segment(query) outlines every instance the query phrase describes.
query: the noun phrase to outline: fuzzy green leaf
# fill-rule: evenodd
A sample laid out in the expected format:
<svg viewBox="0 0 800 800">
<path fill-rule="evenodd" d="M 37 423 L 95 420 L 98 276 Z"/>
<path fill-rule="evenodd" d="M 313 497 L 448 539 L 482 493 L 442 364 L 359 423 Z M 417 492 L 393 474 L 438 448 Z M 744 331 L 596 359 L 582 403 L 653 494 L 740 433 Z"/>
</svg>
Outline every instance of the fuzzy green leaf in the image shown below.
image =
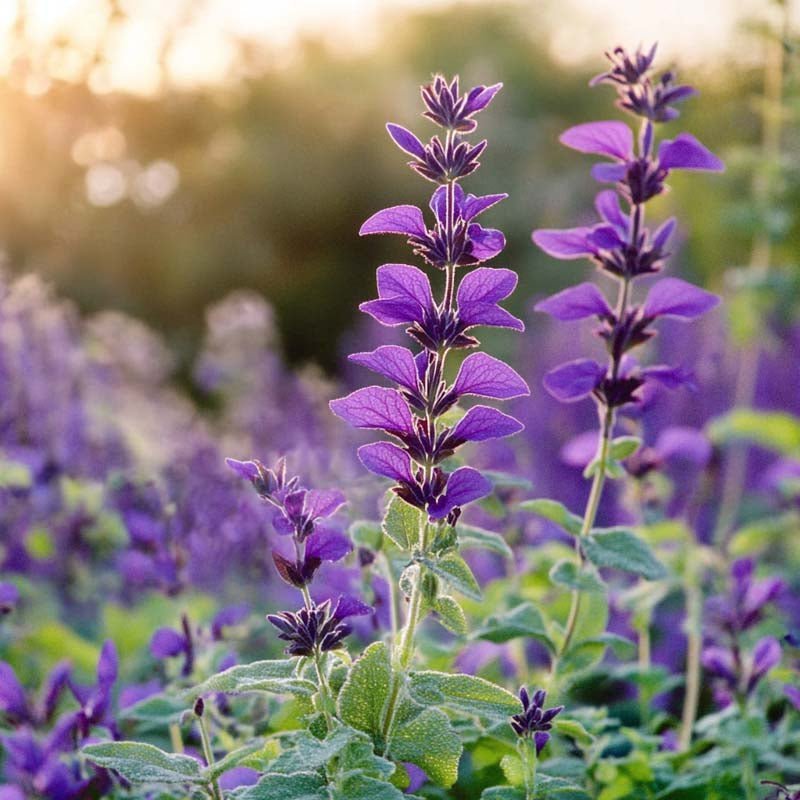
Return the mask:
<svg viewBox="0 0 800 800">
<path fill-rule="evenodd" d="M 357 729 L 368 733 L 375 737 L 380 736 L 384 707 L 389 697 L 392 675 L 389 651 L 384 642 L 374 642 L 364 652 L 352 665 L 338 696 L 339 715 L 343 722 Z"/>
<path fill-rule="evenodd" d="M 237 794 L 237 800 L 329 800 L 329 794 L 326 787 L 326 780 L 314 772 L 299 772 L 289 775 L 269 773 L 264 774 L 256 784 L 246 788 L 241 794 Z"/>
<path fill-rule="evenodd" d="M 439 558 L 424 558 L 420 561 L 433 573 L 444 580 L 454 589 L 468 597 L 475 600 L 481 600 L 481 590 L 469 566 L 459 554 L 452 551 Z"/>
<path fill-rule="evenodd" d="M 579 536 L 581 532 L 583 524 L 582 518 L 572 513 L 561 502 L 545 498 L 538 498 L 520 503 L 519 508 L 525 511 L 529 511 L 553 522 L 572 535 Z"/>
<path fill-rule="evenodd" d="M 521 708 L 519 700 L 507 690 L 480 677 L 464 674 L 452 674 L 432 671 L 411 672 L 409 679 L 409 690 L 413 698 L 421 704 L 441 706 L 465 713 L 483 717 L 504 718 L 519 712 Z"/>
<path fill-rule="evenodd" d="M 530 602 L 525 602 L 509 610 L 489 617 L 484 624 L 472 633 L 471 638 L 477 638 L 486 640 L 496 643 L 504 643 L 516 638 L 525 637 L 535 638 L 544 643 L 552 650 L 553 644 L 548 635 L 543 617 L 536 607 Z"/>
<path fill-rule="evenodd" d="M 591 592 L 602 592 L 606 591 L 606 585 L 594 567 L 590 564 L 585 564 L 581 568 L 573 561 L 563 559 L 554 564 L 549 573 L 550 580 L 556 584 L 580 591 Z"/>
<path fill-rule="evenodd" d="M 473 526 L 459 523 L 457 527 L 458 537 L 458 542 L 463 549 L 486 549 L 508 558 L 512 557 L 513 553 L 510 547 L 502 536 L 498 533 Z"/>
<path fill-rule="evenodd" d="M 610 443 L 609 452 L 609 458 L 618 461 L 629 457 L 638 451 L 642 442 L 640 438 L 633 436 L 621 436 L 616 438 Z"/>
<path fill-rule="evenodd" d="M 292 694 L 302 696 L 311 696 L 317 692 L 317 686 L 310 681 L 295 676 L 296 659 L 290 660 L 267 660 L 236 666 L 215 675 L 198 685 L 184 691 L 181 696 L 186 697 L 195 697 L 218 692 L 232 694 L 239 694 L 247 692 L 263 692 L 277 694 Z"/>
<path fill-rule="evenodd" d="M 441 595 L 433 602 L 432 607 L 438 616 L 438 620 L 445 628 L 458 635 L 465 635 L 468 631 L 468 626 L 465 614 L 459 603 L 452 597 L 448 595 Z"/>
<path fill-rule="evenodd" d="M 612 528 L 608 529 L 596 529 L 581 542 L 587 558 L 598 567 L 614 568 L 637 575 L 649 580 L 658 580 L 667 576 L 667 570 L 655 556 L 648 544 L 631 531 L 623 528 Z"/>
<path fill-rule="evenodd" d="M 389 503 L 382 524 L 382 529 L 385 535 L 389 537 L 396 546 L 404 551 L 409 551 L 418 543 L 419 539 L 421 526 L 424 522 L 422 511 L 410 505 L 398 497 L 394 497 Z"/>
<path fill-rule="evenodd" d="M 84 747 L 82 752 L 91 762 L 101 767 L 115 770 L 131 783 L 167 783 L 171 784 L 202 783 L 206 781 L 198 761 L 188 755 L 168 753 L 152 745 L 138 742 L 123 741 L 93 744 Z"/>
<path fill-rule="evenodd" d="M 784 412 L 757 411 L 749 409 L 737 409 L 713 420 L 706 428 L 710 439 L 716 444 L 727 444 L 738 441 L 748 441 L 783 455 L 794 456 L 800 455 L 800 418 Z"/>
</svg>

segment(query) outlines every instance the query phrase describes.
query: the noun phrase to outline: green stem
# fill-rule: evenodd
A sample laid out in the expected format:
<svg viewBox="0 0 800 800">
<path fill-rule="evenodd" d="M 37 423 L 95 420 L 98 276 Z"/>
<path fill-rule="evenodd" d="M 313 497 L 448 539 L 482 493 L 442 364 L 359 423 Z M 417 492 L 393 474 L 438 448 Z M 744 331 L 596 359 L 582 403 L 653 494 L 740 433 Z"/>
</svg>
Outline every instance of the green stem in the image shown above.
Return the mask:
<svg viewBox="0 0 800 800">
<path fill-rule="evenodd" d="M 638 660 L 639 668 L 642 673 L 649 671 L 651 664 L 651 639 L 650 632 L 651 616 L 649 611 L 642 621 L 638 633 Z M 650 697 L 649 693 L 644 692 L 640 685 L 639 691 L 640 713 L 642 727 L 647 724 L 649 716 L 649 709 Z"/>
<path fill-rule="evenodd" d="M 520 745 L 521 757 L 523 764 L 526 800 L 535 800 L 536 788 L 536 776 L 538 763 L 538 759 L 536 753 L 534 740 L 528 736 L 520 740 Z"/>
<path fill-rule="evenodd" d="M 686 625 L 687 645 L 685 690 L 679 746 L 683 752 L 691 746 L 692 733 L 697 714 L 700 689 L 702 638 L 702 595 L 694 548 L 690 548 L 687 552 L 684 578 L 686 599 Z"/>
<path fill-rule="evenodd" d="M 320 694 L 323 713 L 329 733 L 334 730 L 334 722 L 330 712 L 330 707 L 333 702 L 333 695 L 325 673 L 324 665 L 322 662 L 323 657 L 321 653 L 315 649 L 314 656 L 314 663 L 317 675 L 320 685 Z"/>
<path fill-rule="evenodd" d="M 603 414 L 596 461 L 597 464 L 587 502 L 580 534 L 576 541 L 576 549 L 579 567 L 584 565 L 584 557 L 581 540 L 591 532 L 595 521 L 606 477 L 606 467 L 614 418 L 614 410 L 606 407 Z M 551 663 L 551 676 L 556 677 L 558 664 L 568 649 L 575 631 L 580 611 L 582 594 L 580 590 L 574 589 L 571 595 L 571 604 L 562 644 Z"/>
<path fill-rule="evenodd" d="M 169 726 L 169 732 L 171 744 L 173 752 L 181 754 L 184 753 L 184 746 L 180 726 L 176 723 L 171 723 Z"/>
<path fill-rule="evenodd" d="M 211 767 L 214 763 L 214 757 L 207 725 L 204 716 L 198 716 L 198 724 L 201 737 L 203 753 L 208 767 Z M 224 800 L 217 780 L 215 777 L 210 783 L 210 791 L 211 795 L 214 800 Z"/>
</svg>

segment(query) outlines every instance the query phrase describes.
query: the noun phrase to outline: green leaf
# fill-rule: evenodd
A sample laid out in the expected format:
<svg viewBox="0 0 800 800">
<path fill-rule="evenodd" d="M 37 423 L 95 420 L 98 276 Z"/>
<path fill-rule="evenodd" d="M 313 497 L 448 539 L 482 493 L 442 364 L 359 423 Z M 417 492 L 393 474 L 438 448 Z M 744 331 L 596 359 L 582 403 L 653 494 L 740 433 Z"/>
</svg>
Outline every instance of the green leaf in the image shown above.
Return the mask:
<svg viewBox="0 0 800 800">
<path fill-rule="evenodd" d="M 421 526 L 424 522 L 422 511 L 410 505 L 398 497 L 394 497 L 389 503 L 382 524 L 382 530 L 395 544 L 399 548 L 404 551 L 410 551 L 419 541 Z"/>
<path fill-rule="evenodd" d="M 389 696 L 392 678 L 392 672 L 388 648 L 384 642 L 374 642 L 364 652 L 352 665 L 338 696 L 339 715 L 343 722 L 376 738 L 380 736 L 384 708 Z"/>
<path fill-rule="evenodd" d="M 525 602 L 507 611 L 488 617 L 484 624 L 472 633 L 471 638 L 477 638 L 486 640 L 496 643 L 504 643 L 519 637 L 531 637 L 543 642 L 552 650 L 553 644 L 548 635 L 543 617 L 536 607 L 530 602 Z"/>
<path fill-rule="evenodd" d="M 408 800 L 409 796 L 390 783 L 365 775 L 360 771 L 346 776 L 339 784 L 331 787 L 331 800 Z"/>
<path fill-rule="evenodd" d="M 237 794 L 237 800 L 329 800 L 329 795 L 326 788 L 326 780 L 316 773 L 310 772 L 300 772 L 289 775 L 268 773 L 263 775 L 257 784 L 246 788 L 241 794 Z"/>
<path fill-rule="evenodd" d="M 181 716 L 187 709 L 187 703 L 179 698 L 162 695 L 156 695 L 140 701 L 120 711 L 119 714 L 122 719 L 128 719 L 137 721 L 140 730 L 143 725 L 146 729 L 154 727 L 166 728 L 171 724 L 179 722 Z"/>
<path fill-rule="evenodd" d="M 549 573 L 550 580 L 556 584 L 580 591 L 590 592 L 602 592 L 606 591 L 606 585 L 594 567 L 590 564 L 585 564 L 581 568 L 573 561 L 562 559 L 553 565 Z"/>
<path fill-rule="evenodd" d="M 565 718 L 559 716 L 553 722 L 554 730 L 561 735 L 570 738 L 583 745 L 589 745 L 594 741 L 594 737 L 586 731 L 585 727 L 581 723 L 576 720 Z"/>
<path fill-rule="evenodd" d="M 797 456 L 800 452 L 800 418 L 784 412 L 771 412 L 748 409 L 736 409 L 712 421 L 707 428 L 708 436 L 714 444 L 726 444 L 739 441 L 750 442 L 784 455 Z"/>
<path fill-rule="evenodd" d="M 500 761 L 500 766 L 506 779 L 511 786 L 517 787 L 523 785 L 525 780 L 525 768 L 520 757 L 515 754 L 505 754 Z"/>
<path fill-rule="evenodd" d="M 20 462 L 2 459 L 0 462 L 0 488 L 17 489 L 29 488 L 32 484 L 32 475 L 29 467 Z"/>
<path fill-rule="evenodd" d="M 377 551 L 381 550 L 383 531 L 380 523 L 366 520 L 355 520 L 349 527 L 348 534 L 352 541 L 357 545 L 369 548 L 370 550 Z"/>
<path fill-rule="evenodd" d="M 494 487 L 525 490 L 529 490 L 532 485 L 530 481 L 520 476 L 498 471 L 486 470 L 482 470 L 482 474 L 492 483 Z"/>
<path fill-rule="evenodd" d="M 133 783 L 201 783 L 206 781 L 198 761 L 189 756 L 181 754 L 170 754 L 152 745 L 145 743 L 124 741 L 94 744 L 84 747 L 82 752 L 90 761 L 99 766 L 117 771 L 126 779 Z"/>
<path fill-rule="evenodd" d="M 326 766 L 330 760 L 336 756 L 354 740 L 366 735 L 351 728 L 340 726 L 327 735 L 324 739 L 318 739 L 307 731 L 301 731 L 293 737 L 293 746 L 283 751 L 269 766 L 269 771 L 273 773 L 290 774 L 298 772 L 317 770 Z"/>
<path fill-rule="evenodd" d="M 264 746 L 264 742 L 253 742 L 228 752 L 222 759 L 217 761 L 203 771 L 204 777 L 209 780 L 218 778 L 221 775 L 237 766 L 255 753 L 261 751 Z"/>
<path fill-rule="evenodd" d="M 268 660 L 255 662 L 245 665 L 238 665 L 215 675 L 200 684 L 182 692 L 182 697 L 195 697 L 218 692 L 232 694 L 238 694 L 248 692 L 263 692 L 277 694 L 291 694 L 303 696 L 310 696 L 316 693 L 318 689 L 316 685 L 310 681 L 295 676 L 296 659 L 289 660 Z"/>
<path fill-rule="evenodd" d="M 563 778 L 550 776 L 545 774 L 539 773 L 536 780 L 537 792 L 537 800 L 592 800 L 591 796 L 581 787 Z"/>
<path fill-rule="evenodd" d="M 497 786 L 488 788 L 483 791 L 479 800 L 525 800 L 526 796 L 524 790 L 512 787 Z"/>
<path fill-rule="evenodd" d="M 395 760 L 412 762 L 423 769 L 434 783 L 449 788 L 457 779 L 459 762 L 462 750 L 460 738 L 451 725 L 446 715 L 438 709 L 429 707 L 424 709 L 409 721 L 396 726 L 390 743 L 391 755 Z"/>
<path fill-rule="evenodd" d="M 581 532 L 583 524 L 582 518 L 572 513 L 561 502 L 545 498 L 523 501 L 518 507 L 522 510 L 532 512 L 555 523 L 572 535 L 579 536 Z"/>
<path fill-rule="evenodd" d="M 616 438 L 610 443 L 609 456 L 612 460 L 619 461 L 629 457 L 635 453 L 640 448 L 642 441 L 640 438 L 633 436 L 622 436 Z"/>
<path fill-rule="evenodd" d="M 520 711 L 520 701 L 515 696 L 505 689 L 477 676 L 462 674 L 452 674 L 433 671 L 411 672 L 409 679 L 409 690 L 412 697 L 418 702 L 424 705 L 444 706 L 454 710 L 482 717 L 505 718 Z"/>
<path fill-rule="evenodd" d="M 513 553 L 510 547 L 502 536 L 498 533 L 473 526 L 459 523 L 457 527 L 458 537 L 458 542 L 463 549 L 486 549 L 508 558 L 512 557 Z"/>
<path fill-rule="evenodd" d="M 433 573 L 444 580 L 457 591 L 474 600 L 480 600 L 482 595 L 480 588 L 470 568 L 461 556 L 452 551 L 437 559 L 429 558 L 422 558 L 421 562 Z"/>
<path fill-rule="evenodd" d="M 458 635 L 465 635 L 468 631 L 468 626 L 465 614 L 459 603 L 452 597 L 448 595 L 441 595 L 435 599 L 432 605 L 433 609 L 438 615 L 439 622 L 447 629 Z"/>
<path fill-rule="evenodd" d="M 649 580 L 658 580 L 667 576 L 667 570 L 655 556 L 649 546 L 631 531 L 623 528 L 612 528 L 608 529 L 596 529 L 582 540 L 582 545 L 587 558 L 598 567 L 610 567 L 638 575 Z"/>
</svg>

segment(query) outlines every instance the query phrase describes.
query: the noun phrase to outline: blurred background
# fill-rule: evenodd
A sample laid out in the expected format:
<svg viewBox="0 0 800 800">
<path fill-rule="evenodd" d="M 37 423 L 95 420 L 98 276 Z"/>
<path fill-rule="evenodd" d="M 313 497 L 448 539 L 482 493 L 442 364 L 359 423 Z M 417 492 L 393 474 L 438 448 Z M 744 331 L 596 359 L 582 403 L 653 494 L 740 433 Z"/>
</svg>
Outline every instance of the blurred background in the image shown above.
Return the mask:
<svg viewBox="0 0 800 800">
<path fill-rule="evenodd" d="M 444 0 L 268 0 L 1 0 L 0 5 L 0 258 L 10 272 L 37 271 L 86 313 L 115 308 L 143 320 L 164 336 L 185 374 L 201 344 L 205 309 L 235 288 L 254 289 L 274 308 L 285 357 L 293 364 L 316 363 L 333 374 L 341 365 L 341 336 L 356 325 L 357 305 L 374 294 L 374 270 L 381 262 L 406 259 L 404 246 L 393 237 L 359 240 L 359 224 L 378 208 L 402 202 L 425 204 L 428 188 L 411 173 L 383 130 L 384 120 L 393 120 L 427 135 L 428 123 L 418 118 L 418 87 L 435 72 L 459 73 L 467 84 L 504 82 L 505 89 L 480 123 L 490 145 L 470 186 L 475 193 L 505 191 L 511 196 L 485 222 L 506 231 L 509 246 L 497 263 L 520 273 L 515 312 L 521 313 L 536 296 L 575 281 L 577 269 L 545 258 L 529 242 L 532 227 L 570 227 L 592 212 L 588 162 L 558 146 L 557 134 L 571 123 L 616 115 L 610 89 L 588 89 L 587 79 L 604 68 L 603 49 L 660 39 L 660 66 L 676 65 L 683 79 L 701 90 L 664 134 L 690 129 L 729 163 L 725 177 L 675 176 L 673 192 L 657 201 L 657 215 L 679 212 L 684 240 L 675 269 L 720 291 L 724 269 L 745 261 L 756 228 L 778 230 L 776 262 L 797 250 L 799 233 L 791 180 L 783 205 L 771 204 L 766 220 L 749 201 L 754 144 L 758 143 L 767 41 L 754 29 L 782 24 L 782 5 L 768 0 L 673 0 L 669 3 L 627 0 L 529 0 L 525 2 L 448 2 Z M 797 152 L 797 130 L 784 131 L 784 153 Z M 797 163 L 780 164 L 781 180 L 797 172 Z"/>
</svg>

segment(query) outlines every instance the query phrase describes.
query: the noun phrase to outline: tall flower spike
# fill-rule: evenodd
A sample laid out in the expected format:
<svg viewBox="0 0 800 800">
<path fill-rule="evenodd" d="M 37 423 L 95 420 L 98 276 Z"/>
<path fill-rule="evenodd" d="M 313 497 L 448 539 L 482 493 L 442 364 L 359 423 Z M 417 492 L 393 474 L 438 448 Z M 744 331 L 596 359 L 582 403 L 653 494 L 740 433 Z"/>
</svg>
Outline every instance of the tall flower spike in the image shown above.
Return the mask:
<svg viewBox="0 0 800 800">
<path fill-rule="evenodd" d="M 459 181 L 476 170 L 487 142 L 469 143 L 463 137 L 476 129 L 475 115 L 487 107 L 502 85 L 479 86 L 461 94 L 457 77 L 449 81 L 438 75 L 422 92 L 424 116 L 444 130 L 443 137 L 433 136 L 426 144 L 402 126 L 391 123 L 386 127 L 394 143 L 413 158 L 408 166 L 437 185 L 429 203 L 433 221 L 428 223 L 420 207 L 402 204 L 377 212 L 363 224 L 360 234 L 396 234 L 405 236 L 415 255 L 446 274 L 443 298 L 435 300 L 428 276 L 416 266 L 386 263 L 377 272 L 378 298 L 362 304 L 360 309 L 388 327 L 402 325 L 421 350 L 417 353 L 400 346 L 388 346 L 350 356 L 352 360 L 392 382 L 397 388 L 369 386 L 330 403 L 332 411 L 355 427 L 382 431 L 394 440 L 360 447 L 358 456 L 369 471 L 393 480 L 395 492 L 408 503 L 426 511 L 430 519 L 456 522 L 462 506 L 489 493 L 492 484 L 476 470 L 465 466 L 447 474 L 440 464 L 464 443 L 508 436 L 523 429 L 519 421 L 485 404 L 473 406 L 456 423 L 442 421 L 442 416 L 467 395 L 503 400 L 529 394 L 526 383 L 509 365 L 480 352 L 465 358 L 452 385 L 445 378 L 445 363 L 450 351 L 479 346 L 474 328 L 488 326 L 523 330 L 523 323 L 498 305 L 514 291 L 518 277 L 509 269 L 478 267 L 458 281 L 457 270 L 493 259 L 506 245 L 502 232 L 479 225 L 476 218 L 506 197 L 505 193 L 480 196 L 465 193 Z"/>
<path fill-rule="evenodd" d="M 723 171 L 722 161 L 688 133 L 655 144 L 655 124 L 678 116 L 670 105 L 695 93 L 689 86 L 673 86 L 674 76 L 670 71 L 654 81 L 650 75 L 656 46 L 645 53 L 640 50 L 631 55 L 621 47 L 608 54 L 612 69 L 596 77 L 591 84 L 608 83 L 616 87 L 619 107 L 643 119 L 637 142 L 629 125 L 616 120 L 579 124 L 561 135 L 561 143 L 580 152 L 603 156 L 611 161 L 595 165 L 591 173 L 598 182 L 614 184 L 614 188 L 601 191 L 594 202 L 600 221 L 593 226 L 559 230 L 534 230 L 533 241 L 546 253 L 561 260 L 587 258 L 618 284 L 618 297 L 613 307 L 596 285 L 585 283 L 565 290 L 537 304 L 536 309 L 563 321 L 597 318 L 597 333 L 604 341 L 609 355 L 606 365 L 585 358 L 557 367 L 545 377 L 545 387 L 554 397 L 567 403 L 593 395 L 602 417 L 639 400 L 644 383 L 655 382 L 670 389 L 690 382 L 690 376 L 682 370 L 661 365 L 643 369 L 629 353 L 656 335 L 652 324 L 663 316 L 688 321 L 712 309 L 719 298 L 678 278 L 665 278 L 653 284 L 643 304 L 632 303 L 631 294 L 634 281 L 641 276 L 659 272 L 668 253 L 668 242 L 676 224 L 672 218 L 653 231 L 645 226 L 645 203 L 664 191 L 672 169 Z"/>
</svg>

